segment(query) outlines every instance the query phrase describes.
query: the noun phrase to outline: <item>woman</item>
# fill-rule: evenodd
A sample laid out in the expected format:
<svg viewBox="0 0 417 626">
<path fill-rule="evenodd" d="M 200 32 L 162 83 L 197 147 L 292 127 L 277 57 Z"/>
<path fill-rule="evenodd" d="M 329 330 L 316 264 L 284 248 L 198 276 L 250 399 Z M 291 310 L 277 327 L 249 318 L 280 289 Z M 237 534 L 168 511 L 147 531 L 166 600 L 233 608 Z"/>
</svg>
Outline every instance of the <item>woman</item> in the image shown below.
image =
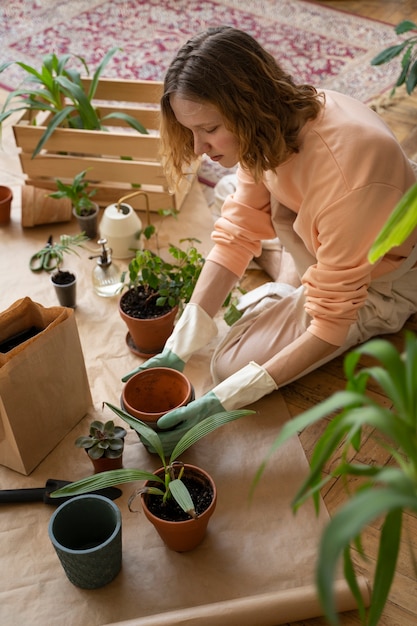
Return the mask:
<svg viewBox="0 0 417 626">
<path fill-rule="evenodd" d="M 214 242 L 192 297 L 162 353 L 137 369 L 160 365 L 182 369 L 192 353 L 208 343 L 217 332 L 213 317 L 254 256 L 262 254 L 262 240 L 278 238 L 293 264 L 282 264 L 277 281 L 268 285 L 268 295 L 256 291 L 245 296 L 248 306 L 241 317 L 215 351 L 211 369 L 216 386 L 205 396 L 159 420 L 158 424 L 164 429 L 182 423 L 176 430 L 164 435 L 167 450 L 190 425 L 219 410 L 240 408 L 296 379 L 373 335 L 398 331 L 412 312 L 417 311 L 417 232 L 372 267 L 366 257 L 372 243 L 399 199 L 416 180 L 409 162 L 392 133 L 370 108 L 344 95 L 306 85 L 298 85 L 250 35 L 231 27 L 216 27 L 196 36 L 183 46 L 167 71 L 161 103 L 161 136 L 166 172 L 174 182 L 179 180 L 186 166 L 203 153 L 228 169 L 238 163 L 236 191 L 226 199 L 212 236 Z"/>
</svg>

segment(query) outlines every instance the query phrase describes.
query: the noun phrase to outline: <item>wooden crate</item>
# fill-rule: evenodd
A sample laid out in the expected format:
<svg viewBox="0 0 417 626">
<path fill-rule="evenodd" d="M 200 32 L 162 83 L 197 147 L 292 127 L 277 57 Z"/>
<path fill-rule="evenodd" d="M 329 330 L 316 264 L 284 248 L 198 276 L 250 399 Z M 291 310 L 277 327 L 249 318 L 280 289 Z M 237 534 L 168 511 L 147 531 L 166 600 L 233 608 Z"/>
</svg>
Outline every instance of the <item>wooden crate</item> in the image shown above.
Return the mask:
<svg viewBox="0 0 417 626">
<path fill-rule="evenodd" d="M 45 113 L 36 113 L 36 126 L 27 111 L 14 126 L 13 130 L 23 172 L 26 176 L 26 184 L 45 189 L 56 190 L 55 178 L 70 182 L 81 170 L 88 169 L 86 178 L 97 192 L 94 198 L 102 208 L 136 190 L 138 185 L 146 193 L 150 210 L 171 209 L 179 210 L 187 194 L 198 164 L 175 194 L 171 194 L 158 156 L 159 144 L 159 102 L 162 91 L 162 82 L 106 79 L 101 79 L 97 89 L 94 104 L 99 107 L 103 116 L 112 111 L 122 111 L 136 117 L 149 131 L 149 135 L 140 134 L 119 120 L 109 120 L 108 132 L 57 128 L 45 144 L 40 154 L 32 159 L 32 154 L 45 129 Z M 145 210 L 146 199 L 141 195 L 128 201 L 135 209 Z M 84 83 L 87 89 L 91 79 L 84 79 Z"/>
</svg>

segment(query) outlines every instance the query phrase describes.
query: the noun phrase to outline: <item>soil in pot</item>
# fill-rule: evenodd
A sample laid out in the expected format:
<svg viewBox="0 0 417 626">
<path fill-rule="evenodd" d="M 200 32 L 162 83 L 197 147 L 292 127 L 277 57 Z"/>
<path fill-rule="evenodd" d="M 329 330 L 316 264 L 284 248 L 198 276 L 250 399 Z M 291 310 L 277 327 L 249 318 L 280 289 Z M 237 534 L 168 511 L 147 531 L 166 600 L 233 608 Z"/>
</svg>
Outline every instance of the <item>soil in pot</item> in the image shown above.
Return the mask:
<svg viewBox="0 0 417 626">
<path fill-rule="evenodd" d="M 164 503 L 162 497 L 150 497 L 146 498 L 146 505 L 152 514 L 161 519 L 168 521 L 183 521 L 191 519 L 190 515 L 185 512 L 181 508 L 173 498 L 169 499 Z M 202 514 L 210 505 L 213 499 L 213 491 L 210 485 L 202 482 L 202 481 L 192 476 L 181 479 L 189 491 L 194 504 L 197 515 Z M 149 483 L 149 486 L 159 487 L 158 483 Z"/>
<path fill-rule="evenodd" d="M 171 311 L 173 309 L 169 305 L 159 306 L 156 303 L 159 294 L 146 292 L 142 286 L 139 287 L 130 289 L 123 294 L 120 301 L 120 307 L 125 314 L 131 317 L 141 319 L 152 319 L 157 318 Z"/>
<path fill-rule="evenodd" d="M 72 272 L 66 271 L 59 271 L 51 276 L 51 281 L 54 285 L 58 300 L 61 306 L 76 308 L 76 277 Z"/>
<path fill-rule="evenodd" d="M 119 303 L 119 312 L 129 331 L 126 338 L 126 342 L 130 350 L 135 354 L 144 358 L 148 358 L 162 351 L 167 340 L 173 330 L 178 307 L 156 306 L 157 295 L 148 296 L 142 287 L 130 289 L 121 296 Z"/>
</svg>

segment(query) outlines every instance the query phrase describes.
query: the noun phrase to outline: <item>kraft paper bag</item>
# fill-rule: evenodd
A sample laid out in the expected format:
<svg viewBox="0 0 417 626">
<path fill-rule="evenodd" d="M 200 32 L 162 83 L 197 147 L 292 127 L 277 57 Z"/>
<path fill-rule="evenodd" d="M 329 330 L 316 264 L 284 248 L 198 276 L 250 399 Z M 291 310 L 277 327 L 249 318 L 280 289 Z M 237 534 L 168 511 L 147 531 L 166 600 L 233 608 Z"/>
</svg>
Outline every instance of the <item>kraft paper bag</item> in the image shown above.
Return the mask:
<svg viewBox="0 0 417 626">
<path fill-rule="evenodd" d="M 27 297 L 17 301 L 0 314 L 0 464 L 27 475 L 39 464 L 84 416 L 92 404 L 92 400 L 80 341 L 73 309 L 58 306 L 46 308 Z M 17 336 L 30 337 L 13 348 L 9 339 Z"/>
</svg>

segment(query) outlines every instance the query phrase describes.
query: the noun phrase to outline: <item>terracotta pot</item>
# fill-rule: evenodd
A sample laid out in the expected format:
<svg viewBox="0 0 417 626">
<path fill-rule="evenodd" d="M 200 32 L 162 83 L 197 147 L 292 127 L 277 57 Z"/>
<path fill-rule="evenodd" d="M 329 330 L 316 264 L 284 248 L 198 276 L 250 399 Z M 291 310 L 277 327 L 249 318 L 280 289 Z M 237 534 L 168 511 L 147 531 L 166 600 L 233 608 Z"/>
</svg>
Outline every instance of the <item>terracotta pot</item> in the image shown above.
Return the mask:
<svg viewBox="0 0 417 626">
<path fill-rule="evenodd" d="M 126 342 L 130 350 L 135 354 L 144 358 L 148 358 L 161 352 L 168 338 L 171 334 L 173 330 L 178 307 L 175 307 L 167 313 L 156 318 L 146 319 L 140 319 L 129 316 L 122 309 L 121 304 L 123 300 L 123 295 L 119 302 L 119 312 L 121 317 L 128 327 L 129 332 L 126 338 Z"/>
<path fill-rule="evenodd" d="M 147 504 L 150 498 L 156 497 L 148 494 L 142 494 L 141 499 L 144 513 L 147 518 L 154 526 L 161 538 L 169 549 L 179 552 L 184 552 L 192 550 L 201 544 L 206 534 L 208 523 L 215 509 L 217 500 L 217 492 L 215 484 L 213 480 L 209 474 L 200 468 L 186 464 L 185 466 L 185 476 L 191 476 L 205 486 L 209 484 L 213 495 L 211 503 L 205 511 L 199 514 L 197 519 L 192 519 L 181 521 L 169 521 L 159 518 L 150 511 Z M 164 474 L 164 469 L 162 467 L 154 473 L 158 475 Z M 149 480 L 145 485 L 149 485 Z"/>
<path fill-rule="evenodd" d="M 115 458 L 108 458 L 104 456 L 98 459 L 94 459 L 89 456 L 89 458 L 92 463 L 94 467 L 94 474 L 100 473 L 106 471 L 114 470 L 123 468 L 123 456 Z M 87 449 L 86 452 L 88 454 Z"/>
<path fill-rule="evenodd" d="M 154 430 L 158 430 L 156 423 L 161 416 L 174 409 L 189 403 L 193 397 L 193 388 L 187 377 L 182 373 L 173 369 L 161 367 L 144 369 L 131 377 L 126 383 L 122 391 L 122 407 L 126 412 L 151 426 Z"/>
<path fill-rule="evenodd" d="M 0 225 L 6 225 L 10 222 L 11 208 L 12 201 L 13 197 L 12 191 L 9 187 L 5 186 L 0 186 Z"/>
</svg>

